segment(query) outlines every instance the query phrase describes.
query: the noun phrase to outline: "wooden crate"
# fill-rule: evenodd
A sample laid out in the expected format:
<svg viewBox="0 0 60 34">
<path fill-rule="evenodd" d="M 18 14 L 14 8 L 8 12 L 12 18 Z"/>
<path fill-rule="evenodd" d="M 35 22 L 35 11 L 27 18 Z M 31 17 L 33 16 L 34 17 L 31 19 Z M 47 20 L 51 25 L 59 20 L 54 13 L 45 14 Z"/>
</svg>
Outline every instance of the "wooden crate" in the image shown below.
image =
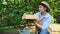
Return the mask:
<svg viewBox="0 0 60 34">
<path fill-rule="evenodd" d="M 24 13 L 22 17 L 22 19 L 32 19 L 36 20 L 40 18 L 36 15 L 33 15 Z"/>
<path fill-rule="evenodd" d="M 51 24 L 50 27 L 52 31 L 51 30 L 51 34 L 60 34 L 60 24 Z"/>
</svg>

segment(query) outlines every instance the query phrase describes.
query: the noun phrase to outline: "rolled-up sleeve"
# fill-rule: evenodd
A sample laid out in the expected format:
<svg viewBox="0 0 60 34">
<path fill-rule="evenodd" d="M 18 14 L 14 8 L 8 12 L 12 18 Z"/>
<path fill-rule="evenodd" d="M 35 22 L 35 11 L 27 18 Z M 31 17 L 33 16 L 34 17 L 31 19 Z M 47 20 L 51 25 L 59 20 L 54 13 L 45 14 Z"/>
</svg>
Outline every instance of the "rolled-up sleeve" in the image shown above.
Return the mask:
<svg viewBox="0 0 60 34">
<path fill-rule="evenodd" d="M 48 20 L 45 20 L 42 26 L 42 30 L 47 29 L 51 22 L 52 18 L 53 17 L 49 17 L 49 18 L 46 19 Z"/>
</svg>

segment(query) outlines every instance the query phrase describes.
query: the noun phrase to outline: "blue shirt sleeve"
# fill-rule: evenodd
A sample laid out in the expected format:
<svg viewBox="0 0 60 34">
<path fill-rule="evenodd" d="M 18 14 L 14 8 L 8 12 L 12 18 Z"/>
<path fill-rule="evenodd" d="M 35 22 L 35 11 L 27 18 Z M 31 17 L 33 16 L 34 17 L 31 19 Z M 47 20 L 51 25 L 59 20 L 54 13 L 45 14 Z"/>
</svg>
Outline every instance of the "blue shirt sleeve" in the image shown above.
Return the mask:
<svg viewBox="0 0 60 34">
<path fill-rule="evenodd" d="M 52 18 L 53 17 L 49 17 L 49 18 L 46 19 L 48 20 L 45 20 L 42 26 L 42 30 L 47 29 L 51 22 Z"/>
<path fill-rule="evenodd" d="M 38 12 L 34 15 L 40 16 L 40 12 Z"/>
</svg>

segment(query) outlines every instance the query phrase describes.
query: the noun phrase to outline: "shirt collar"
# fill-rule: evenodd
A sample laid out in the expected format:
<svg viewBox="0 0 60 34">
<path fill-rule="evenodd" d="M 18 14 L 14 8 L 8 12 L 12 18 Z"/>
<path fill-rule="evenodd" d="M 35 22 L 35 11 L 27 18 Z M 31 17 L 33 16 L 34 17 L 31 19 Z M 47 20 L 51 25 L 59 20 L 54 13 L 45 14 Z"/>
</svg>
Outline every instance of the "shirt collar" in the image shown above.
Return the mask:
<svg viewBox="0 0 60 34">
<path fill-rule="evenodd" d="M 46 18 L 48 17 L 48 12 L 45 13 L 47 14 L 43 17 Z M 41 13 L 40 11 L 40 15 L 41 17 Z"/>
</svg>

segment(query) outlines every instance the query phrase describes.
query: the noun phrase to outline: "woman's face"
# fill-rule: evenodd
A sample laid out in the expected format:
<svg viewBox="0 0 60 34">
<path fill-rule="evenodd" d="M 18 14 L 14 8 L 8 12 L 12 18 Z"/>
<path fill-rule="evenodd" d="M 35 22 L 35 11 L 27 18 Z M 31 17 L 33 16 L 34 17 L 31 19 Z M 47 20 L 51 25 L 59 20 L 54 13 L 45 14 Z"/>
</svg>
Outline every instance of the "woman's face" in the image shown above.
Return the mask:
<svg viewBox="0 0 60 34">
<path fill-rule="evenodd" d="M 41 5 L 39 5 L 39 11 L 41 12 L 45 12 L 46 10 L 46 8 Z"/>
</svg>

